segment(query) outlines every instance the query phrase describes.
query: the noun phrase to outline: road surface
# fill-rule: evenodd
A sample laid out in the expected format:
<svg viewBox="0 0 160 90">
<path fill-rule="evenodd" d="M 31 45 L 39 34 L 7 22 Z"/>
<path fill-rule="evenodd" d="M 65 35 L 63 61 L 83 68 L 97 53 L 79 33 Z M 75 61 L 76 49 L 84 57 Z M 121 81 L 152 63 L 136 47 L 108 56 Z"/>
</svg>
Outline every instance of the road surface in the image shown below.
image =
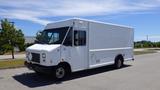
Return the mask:
<svg viewBox="0 0 160 90">
<path fill-rule="evenodd" d="M 116 70 L 111 67 L 113 66 L 109 66 L 96 69 L 73 73 L 71 77 L 66 80 L 59 82 L 61 81 L 56 81 L 52 78 L 45 76 L 39 76 L 33 72 L 25 68 L 10 69 L 0 70 L 0 90 L 160 90 L 160 53 L 155 53 L 153 54 L 139 55 L 135 57 L 135 61 L 127 62 L 124 68 Z"/>
<path fill-rule="evenodd" d="M 5 60 L 12 59 L 12 55 L 0 55 L 0 60 Z M 24 59 L 25 58 L 25 54 L 16 54 L 14 55 L 15 59 Z"/>
</svg>

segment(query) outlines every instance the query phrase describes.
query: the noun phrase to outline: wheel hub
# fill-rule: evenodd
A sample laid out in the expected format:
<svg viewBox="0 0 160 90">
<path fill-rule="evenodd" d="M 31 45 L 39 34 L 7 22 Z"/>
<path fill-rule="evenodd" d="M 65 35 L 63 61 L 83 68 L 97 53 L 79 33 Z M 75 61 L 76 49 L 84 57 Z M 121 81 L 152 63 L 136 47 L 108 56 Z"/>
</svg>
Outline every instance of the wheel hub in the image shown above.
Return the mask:
<svg viewBox="0 0 160 90">
<path fill-rule="evenodd" d="M 65 74 L 65 71 L 63 67 L 60 67 L 56 69 L 56 77 L 59 78 L 63 78 Z"/>
</svg>

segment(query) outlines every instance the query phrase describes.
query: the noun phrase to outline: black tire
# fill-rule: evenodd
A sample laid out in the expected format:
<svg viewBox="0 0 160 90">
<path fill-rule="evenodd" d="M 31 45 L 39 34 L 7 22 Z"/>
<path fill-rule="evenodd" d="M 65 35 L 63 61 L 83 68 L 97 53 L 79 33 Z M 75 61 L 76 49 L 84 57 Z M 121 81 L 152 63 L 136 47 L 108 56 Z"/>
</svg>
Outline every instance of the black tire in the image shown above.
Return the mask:
<svg viewBox="0 0 160 90">
<path fill-rule="evenodd" d="M 69 71 L 67 67 L 63 65 L 58 65 L 55 69 L 54 74 L 55 78 L 59 80 L 63 80 L 64 79 L 69 75 Z"/>
<path fill-rule="evenodd" d="M 123 61 L 124 61 L 122 56 L 118 56 L 118 58 L 117 56 L 115 60 L 115 64 L 114 64 L 116 69 L 118 69 L 122 67 L 123 65 Z"/>
</svg>

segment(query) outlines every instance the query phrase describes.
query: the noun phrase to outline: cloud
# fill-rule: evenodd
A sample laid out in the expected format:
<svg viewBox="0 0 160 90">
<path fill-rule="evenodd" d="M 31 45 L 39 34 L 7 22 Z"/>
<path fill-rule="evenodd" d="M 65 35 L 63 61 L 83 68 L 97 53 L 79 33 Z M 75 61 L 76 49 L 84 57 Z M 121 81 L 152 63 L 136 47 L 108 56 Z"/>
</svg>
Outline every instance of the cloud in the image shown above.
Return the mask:
<svg viewBox="0 0 160 90">
<path fill-rule="evenodd" d="M 44 25 L 52 21 L 43 18 L 50 18 L 58 16 L 93 16 L 110 15 L 124 13 L 129 13 L 149 11 L 156 9 L 160 7 L 160 0 L 44 0 L 13 0 L 1 0 L 0 3 L 0 17 L 3 18 L 8 18 L 15 19 L 26 20 L 30 21 Z"/>
</svg>

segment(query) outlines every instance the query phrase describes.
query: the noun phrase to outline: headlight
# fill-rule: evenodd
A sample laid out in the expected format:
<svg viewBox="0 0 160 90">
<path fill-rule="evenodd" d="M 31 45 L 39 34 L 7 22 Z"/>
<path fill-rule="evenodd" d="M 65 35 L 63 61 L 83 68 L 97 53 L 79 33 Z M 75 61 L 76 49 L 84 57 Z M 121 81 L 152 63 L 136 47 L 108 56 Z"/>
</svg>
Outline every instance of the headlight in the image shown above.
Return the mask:
<svg viewBox="0 0 160 90">
<path fill-rule="evenodd" d="M 42 58 L 46 58 L 46 54 L 44 53 L 42 53 Z"/>
</svg>

